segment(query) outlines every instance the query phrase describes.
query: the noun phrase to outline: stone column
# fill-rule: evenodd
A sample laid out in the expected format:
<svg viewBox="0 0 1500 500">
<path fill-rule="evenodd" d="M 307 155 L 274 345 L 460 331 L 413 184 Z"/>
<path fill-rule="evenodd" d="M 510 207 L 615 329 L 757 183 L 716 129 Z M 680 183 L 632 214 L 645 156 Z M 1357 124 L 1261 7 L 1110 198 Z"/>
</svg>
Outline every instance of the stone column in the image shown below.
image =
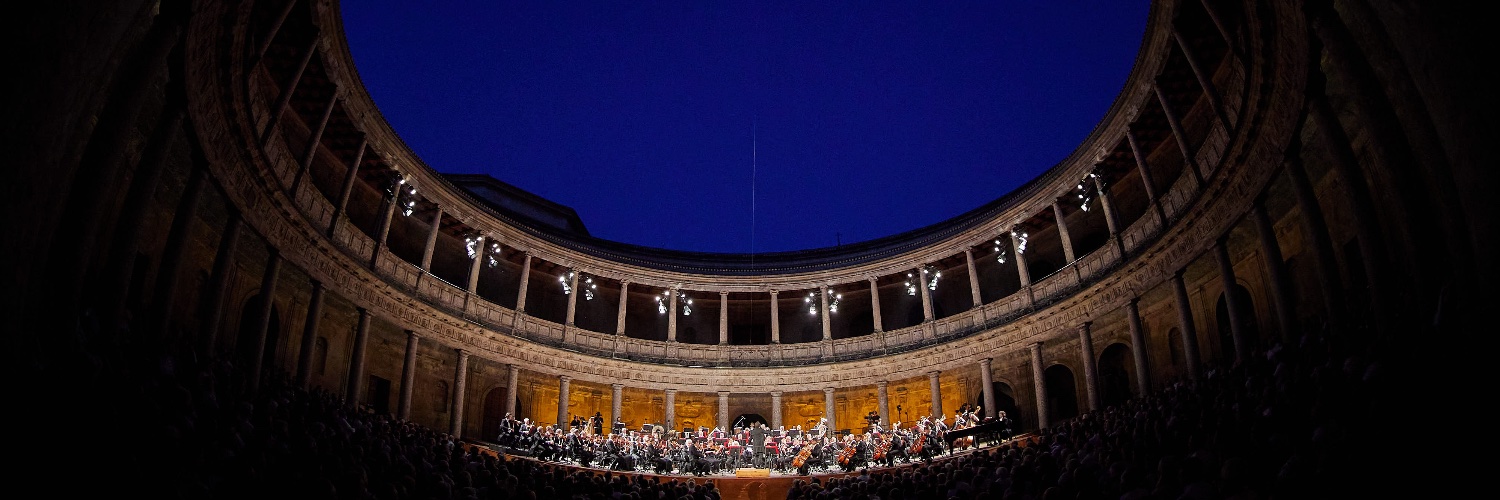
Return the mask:
<svg viewBox="0 0 1500 500">
<path fill-rule="evenodd" d="M 578 302 L 578 296 L 582 294 L 578 291 L 578 272 L 574 271 L 569 279 L 569 289 L 572 291 L 567 296 L 568 303 L 567 303 L 565 319 L 565 326 L 571 327 L 575 325 L 576 311 L 576 306 Z"/>
<path fill-rule="evenodd" d="M 1195 153 L 1188 145 L 1186 136 L 1176 113 L 1171 107 L 1170 103 L 1159 83 L 1155 88 L 1155 93 L 1162 108 L 1170 129 L 1184 159 L 1184 168 L 1189 171 L 1195 183 L 1195 189 L 1200 189 L 1203 182 L 1203 174 L 1200 170 Z"/>
<path fill-rule="evenodd" d="M 612 393 L 611 394 L 611 420 L 608 422 L 609 428 L 613 429 L 614 422 L 623 421 L 622 405 L 623 403 L 623 384 L 611 384 Z"/>
<path fill-rule="evenodd" d="M 425 272 L 430 273 L 431 269 L 431 264 L 438 236 L 441 231 L 441 225 L 444 213 L 442 209 L 435 207 L 429 230 L 425 244 L 421 264 L 421 269 Z M 481 252 L 475 256 L 474 261 L 478 262 L 484 249 L 480 248 Z"/>
<path fill-rule="evenodd" d="M 940 371 L 934 370 L 928 372 L 931 394 L 931 416 L 934 418 L 944 416 L 940 383 Z"/>
<path fill-rule="evenodd" d="M 250 389 L 252 393 L 258 392 L 265 356 L 266 338 L 270 325 L 271 316 L 274 309 L 274 299 L 282 261 L 278 250 L 268 247 L 269 254 L 263 276 L 260 292 L 261 301 L 260 308 L 257 312 L 257 323 L 253 334 L 255 347 L 251 357 L 249 369 L 250 377 Z"/>
<path fill-rule="evenodd" d="M 1038 423 L 1038 428 L 1045 429 L 1049 427 L 1048 418 L 1048 398 L 1044 375 L 1044 370 L 1041 352 L 1041 343 L 1034 343 L 1029 347 L 1031 358 L 1036 399 L 1035 403 Z"/>
<path fill-rule="evenodd" d="M 718 423 L 717 427 L 727 432 L 732 432 L 732 422 L 729 421 L 729 395 L 731 394 L 727 391 L 718 391 L 717 421 Z"/>
<path fill-rule="evenodd" d="M 971 290 L 971 300 L 973 308 L 978 308 L 983 305 L 977 272 L 974 261 L 972 248 L 965 248 L 964 252 L 966 261 L 966 267 L 968 275 L 968 279 Z"/>
<path fill-rule="evenodd" d="M 371 313 L 366 308 L 358 308 L 358 320 L 351 357 L 348 378 L 346 384 L 347 390 L 345 397 L 348 404 L 356 406 L 362 403 L 363 391 L 365 356 L 371 320 Z"/>
<path fill-rule="evenodd" d="M 1265 208 L 1263 200 L 1257 200 L 1252 206 L 1252 217 L 1256 225 L 1260 248 L 1269 277 L 1273 301 L 1281 331 L 1281 339 L 1287 342 L 1301 337 L 1296 320 L 1294 306 L 1291 299 L 1291 279 L 1288 275 L 1276 236 L 1274 226 Z"/>
<path fill-rule="evenodd" d="M 273 21 L 264 39 L 259 42 L 255 57 L 255 63 L 258 63 L 262 59 L 272 43 L 276 38 L 282 25 L 293 9 L 300 0 L 284 0 L 285 5 L 280 11 L 277 18 Z"/>
<path fill-rule="evenodd" d="M 725 345 L 729 344 L 728 299 L 729 292 L 725 291 L 719 291 L 720 298 L 719 319 L 719 345 Z"/>
<path fill-rule="evenodd" d="M 304 389 L 310 388 L 311 376 L 311 366 L 322 315 L 321 311 L 325 289 L 323 284 L 319 281 L 314 280 L 306 318 L 298 355 L 296 382 L 297 387 Z"/>
<path fill-rule="evenodd" d="M 557 417 L 556 422 L 559 428 L 566 430 L 569 422 L 570 398 L 570 385 L 571 377 L 566 375 L 561 375 L 559 378 L 559 388 L 560 394 L 557 406 Z"/>
<path fill-rule="evenodd" d="M 416 371 L 416 365 L 420 336 L 411 330 L 406 330 L 407 341 L 402 371 L 402 378 L 398 403 L 397 418 L 403 420 L 409 420 L 410 416 Z"/>
<path fill-rule="evenodd" d="M 1148 346 L 1144 328 L 1139 313 L 1138 298 L 1132 297 L 1126 305 L 1131 341 L 1131 348 L 1135 367 L 1137 386 L 1137 396 L 1151 393 L 1150 373 L 1148 362 Z"/>
<path fill-rule="evenodd" d="M 282 88 L 267 123 L 262 130 L 259 139 L 260 146 L 265 147 L 268 143 L 281 118 L 285 113 L 305 71 L 320 41 L 320 33 L 315 26 L 313 33 L 303 50 L 296 67 Z"/>
<path fill-rule="evenodd" d="M 374 240 L 374 247 L 370 257 L 369 266 L 372 270 L 377 267 L 381 251 L 387 249 L 389 232 L 401 193 L 399 186 L 397 192 L 386 199 L 386 203 L 384 212 L 382 216 L 378 232 Z"/>
<path fill-rule="evenodd" d="M 183 99 L 168 100 L 145 145 L 129 184 L 129 188 L 119 210 L 106 267 L 99 288 L 103 288 L 105 297 L 101 307 L 103 319 L 119 325 L 126 320 L 126 311 L 132 305 L 125 302 L 129 299 L 134 263 L 142 243 L 141 236 L 147 211 L 153 206 L 167 158 L 176 143 L 185 115 Z M 137 310 L 137 315 L 129 319 L 133 330 L 149 331 L 153 327 L 147 324 L 148 318 Z"/>
<path fill-rule="evenodd" d="M 1382 320 L 1390 313 L 1383 305 L 1382 295 L 1385 289 L 1383 276 L 1386 260 L 1383 235 L 1377 215 L 1376 206 L 1346 132 L 1326 97 L 1319 93 L 1309 96 L 1309 113 L 1325 137 L 1324 142 L 1331 154 L 1332 171 L 1338 178 L 1351 205 L 1357 244 L 1361 254 L 1369 301 L 1368 307 L 1373 317 L 1371 323 L 1378 332 L 1387 332 L 1389 322 Z"/>
<path fill-rule="evenodd" d="M 359 171 L 367 148 L 367 138 L 362 137 L 356 152 L 355 158 L 349 165 L 346 170 L 339 196 L 334 206 L 334 211 L 329 223 L 326 234 L 331 237 L 335 234 L 338 223 L 344 215 Z"/>
<path fill-rule="evenodd" d="M 831 387 L 826 387 L 823 389 L 824 397 L 824 416 L 827 420 L 828 424 L 827 432 L 831 435 L 837 430 L 837 423 L 835 409 L 835 389 Z"/>
<path fill-rule="evenodd" d="M 201 334 L 199 340 L 199 354 L 206 358 L 216 355 L 216 342 L 224 307 L 224 297 L 227 293 L 229 284 L 229 276 L 234 261 L 243 221 L 238 211 L 231 209 L 221 237 L 208 287 L 208 296 L 204 298 L 206 307 Z"/>
<path fill-rule="evenodd" d="M 1088 408 L 1090 412 L 1100 409 L 1101 403 L 1098 386 L 1097 363 L 1094 353 L 1091 331 L 1091 322 L 1083 322 L 1078 329 L 1080 345 L 1080 352 L 1084 373 Z"/>
<path fill-rule="evenodd" d="M 289 191 L 293 199 L 297 199 L 297 193 L 301 183 L 311 169 L 321 145 L 321 139 L 333 110 L 338 101 L 339 93 L 336 86 L 323 109 L 319 119 L 309 138 L 303 158 L 290 186 Z"/>
<path fill-rule="evenodd" d="M 616 335 L 624 335 L 626 328 L 626 319 L 629 281 L 621 281 L 621 284 L 617 314 Z"/>
<path fill-rule="evenodd" d="M 1098 194 L 1105 218 L 1110 239 L 1115 243 L 1120 255 L 1120 260 L 1123 260 L 1125 251 L 1122 239 L 1118 231 L 1118 226 L 1117 215 L 1113 209 L 1110 197 L 1105 189 L 1106 187 L 1101 177 L 1095 176 L 1093 179 Z"/>
<path fill-rule="evenodd" d="M 469 353 L 462 349 L 457 349 L 458 358 L 454 376 L 452 406 L 450 410 L 450 428 L 449 433 L 461 438 L 464 420 L 466 387 Z"/>
<path fill-rule="evenodd" d="M 819 302 L 822 333 L 822 339 L 828 341 L 832 339 L 831 328 L 831 322 L 830 311 L 828 301 L 829 291 L 827 286 L 821 286 L 819 289 L 820 302 Z"/>
<path fill-rule="evenodd" d="M 1125 134 L 1137 167 L 1138 173 L 1142 181 L 1143 187 L 1153 209 L 1158 217 L 1159 222 L 1164 228 L 1167 222 L 1165 214 L 1157 195 L 1155 185 L 1146 156 L 1139 145 L 1133 130 L 1127 128 Z"/>
<path fill-rule="evenodd" d="M 992 418 L 996 416 L 995 401 L 995 396 L 993 388 L 992 362 L 994 358 L 985 358 L 980 360 L 980 366 L 984 411 L 983 418 Z"/>
<path fill-rule="evenodd" d="M 1180 31 L 1174 24 L 1172 32 L 1173 36 L 1189 67 L 1194 74 L 1217 119 L 1226 130 L 1231 127 L 1226 111 L 1210 75 L 1203 70 L 1193 49 L 1188 43 Z"/>
<path fill-rule="evenodd" d="M 471 261 L 466 288 L 467 292 L 472 295 L 477 293 L 477 289 L 478 281 L 481 269 L 481 263 L 487 258 L 485 254 L 488 250 L 488 238 L 480 236 L 477 244 L 477 250 Z"/>
<path fill-rule="evenodd" d="M 924 271 L 925 267 L 917 269 L 917 279 L 923 310 L 924 322 L 931 322 L 934 318 L 934 314 L 931 297 L 928 287 L 928 281 L 932 278 Z"/>
<path fill-rule="evenodd" d="M 1054 198 L 1052 206 L 1061 243 L 1064 253 L 1066 263 L 1071 263 L 1076 260 L 1076 256 L 1066 222 L 1064 213 L 1059 202 Z"/>
<path fill-rule="evenodd" d="M 530 270 L 533 257 L 531 253 L 527 251 L 524 256 L 521 272 L 517 301 L 515 309 L 517 313 L 524 314 L 526 302 Z"/>
<path fill-rule="evenodd" d="M 1299 209 L 1302 215 L 1300 219 L 1303 236 L 1312 242 L 1314 262 L 1312 267 L 1320 285 L 1326 318 L 1336 325 L 1343 324 L 1344 303 L 1338 266 L 1326 221 L 1312 185 L 1299 155 L 1300 145 L 1294 142 L 1286 159 L 1286 172 L 1296 194 Z"/>
<path fill-rule="evenodd" d="M 665 389 L 664 411 L 665 415 L 664 419 L 667 429 L 674 435 L 681 430 L 676 426 L 675 415 L 675 401 L 676 389 Z"/>
<path fill-rule="evenodd" d="M 178 201 L 161 255 L 155 285 L 151 298 L 153 302 L 149 316 L 150 328 L 155 332 L 147 332 L 159 340 L 176 341 L 178 337 L 171 323 L 180 273 L 185 259 L 181 257 L 185 251 L 188 233 L 192 230 L 192 225 L 207 179 L 207 167 L 196 161 L 182 193 Z"/>
<path fill-rule="evenodd" d="M 877 410 L 884 428 L 889 431 L 891 422 L 889 416 L 888 401 L 889 403 L 888 392 L 888 381 L 881 380 L 876 383 L 877 391 Z"/>
<path fill-rule="evenodd" d="M 1234 39 L 1217 13 L 1212 1 L 1208 0 L 1201 0 L 1200 3 L 1210 19 L 1220 34 L 1223 41 L 1229 49 L 1231 55 L 1238 57 L 1242 57 L 1236 44 Z"/>
<path fill-rule="evenodd" d="M 779 429 L 783 426 L 782 407 L 782 391 L 771 391 L 770 393 L 772 404 L 771 412 L 772 416 L 771 428 L 775 429 Z"/>
<path fill-rule="evenodd" d="M 870 287 L 870 291 L 872 304 L 873 328 L 874 332 L 883 332 L 882 318 L 879 293 L 876 277 L 868 277 Z"/>
<path fill-rule="evenodd" d="M 1030 287 L 1031 282 L 1025 256 L 1019 244 L 1017 235 L 1012 230 L 1011 235 L 1012 250 L 1015 249 L 1015 260 L 1017 267 L 1021 288 L 1025 289 Z"/>
<path fill-rule="evenodd" d="M 1229 318 L 1232 340 L 1235 351 L 1235 364 L 1243 363 L 1247 359 L 1251 341 L 1246 337 L 1247 333 L 1243 323 L 1243 312 L 1239 300 L 1234 293 L 1237 283 L 1233 267 L 1227 248 L 1227 236 L 1221 236 L 1214 247 L 1214 252 L 1220 273 Z"/>
<path fill-rule="evenodd" d="M 769 292 L 771 297 L 770 301 L 771 309 L 771 344 L 780 344 L 779 309 L 779 303 L 778 296 L 779 292 L 776 289 Z"/>
<path fill-rule="evenodd" d="M 1182 336 L 1185 357 L 1187 364 L 1187 371 L 1190 380 L 1197 380 L 1198 376 L 1199 356 L 1196 330 L 1188 294 L 1183 279 L 1183 271 L 1178 270 L 1174 275 L 1172 279 L 1175 294 L 1176 304 Z"/>
<path fill-rule="evenodd" d="M 513 364 L 508 366 L 508 372 L 506 398 L 505 405 L 506 413 L 515 418 L 516 405 L 519 379 L 519 367 Z"/>
<path fill-rule="evenodd" d="M 669 290 L 669 301 L 667 342 L 676 342 L 677 324 L 677 296 L 680 292 L 679 289 L 674 288 Z"/>
</svg>

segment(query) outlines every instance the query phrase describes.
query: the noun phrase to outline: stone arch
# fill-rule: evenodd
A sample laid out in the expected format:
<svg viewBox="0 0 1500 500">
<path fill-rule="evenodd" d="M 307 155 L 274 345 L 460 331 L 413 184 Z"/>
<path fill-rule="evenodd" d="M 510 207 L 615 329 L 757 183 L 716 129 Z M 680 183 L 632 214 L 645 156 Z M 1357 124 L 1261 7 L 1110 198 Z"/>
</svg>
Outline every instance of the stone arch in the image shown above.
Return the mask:
<svg viewBox="0 0 1500 500">
<path fill-rule="evenodd" d="M 492 440 L 498 437 L 501 424 L 505 416 L 506 398 L 508 387 L 502 385 L 494 387 L 486 391 L 482 404 L 480 439 Z M 518 414 L 520 411 L 520 401 L 518 396 L 515 405 Z"/>
<path fill-rule="evenodd" d="M 241 310 L 241 316 L 234 346 L 234 359 L 236 363 L 247 367 L 253 363 L 257 339 L 255 332 L 258 326 L 259 316 L 264 300 L 262 295 L 256 294 L 245 301 Z M 266 332 L 265 343 L 262 350 L 261 368 L 263 374 L 269 369 L 275 369 L 275 355 L 281 332 L 281 320 L 279 308 L 273 299 L 271 303 L 271 313 Z"/>
<path fill-rule="evenodd" d="M 1064 421 L 1079 416 L 1079 404 L 1074 370 L 1063 364 L 1053 364 L 1045 369 L 1043 374 L 1047 395 L 1047 405 L 1049 425 Z"/>
<path fill-rule="evenodd" d="M 1117 342 L 1109 345 L 1100 354 L 1097 366 L 1101 404 L 1105 407 L 1115 406 L 1129 400 L 1133 395 L 1135 367 L 1131 349 L 1127 344 Z"/>
<path fill-rule="evenodd" d="M 1236 301 L 1240 308 L 1240 318 L 1245 337 L 1252 345 L 1248 346 L 1253 352 L 1254 344 L 1259 338 L 1258 324 L 1254 312 L 1254 301 L 1250 293 L 1243 285 L 1235 283 L 1232 289 Z M 1221 292 L 1216 301 L 1216 324 L 1220 348 L 1219 352 L 1224 360 L 1233 360 L 1236 356 L 1232 335 L 1227 297 L 1226 292 Z"/>
<path fill-rule="evenodd" d="M 1008 383 L 1001 381 L 996 381 L 992 383 L 992 389 L 995 401 L 994 414 L 997 415 L 1002 411 L 1006 412 L 1007 417 L 1011 418 L 1013 428 L 1019 430 L 1021 427 L 1021 417 L 1022 413 L 1016 399 L 1014 391 Z M 978 404 L 983 404 L 983 397 L 981 392 L 979 399 Z"/>
</svg>

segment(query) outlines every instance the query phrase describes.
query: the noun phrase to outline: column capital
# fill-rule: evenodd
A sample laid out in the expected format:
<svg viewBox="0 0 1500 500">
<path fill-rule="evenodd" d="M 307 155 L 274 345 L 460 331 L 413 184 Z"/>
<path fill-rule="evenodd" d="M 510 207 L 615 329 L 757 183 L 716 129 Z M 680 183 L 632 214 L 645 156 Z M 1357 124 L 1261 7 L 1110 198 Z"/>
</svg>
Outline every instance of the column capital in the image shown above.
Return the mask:
<svg viewBox="0 0 1500 500">
<path fill-rule="evenodd" d="M 730 292 L 726 290 L 724 291 L 720 291 L 718 292 L 721 297 L 726 297 L 728 296 Z"/>
<path fill-rule="evenodd" d="M 625 385 L 616 383 L 617 384 L 611 384 L 611 388 L 615 390 L 620 390 L 624 388 L 624 386 Z"/>
<path fill-rule="evenodd" d="M 418 333 L 412 330 L 406 330 L 405 332 L 409 338 L 410 339 L 419 339 L 422 337 Z"/>
<path fill-rule="evenodd" d="M 509 368 L 509 372 L 514 373 L 518 373 L 519 371 L 519 366 L 514 364 L 510 364 L 508 368 Z"/>
<path fill-rule="evenodd" d="M 986 367 L 992 366 L 993 358 L 984 358 L 980 360 L 980 362 L 981 366 Z"/>
<path fill-rule="evenodd" d="M 769 394 L 774 398 L 779 398 L 784 394 L 780 391 L 771 391 Z"/>
<path fill-rule="evenodd" d="M 867 275 L 866 280 L 875 285 L 878 280 L 878 276 L 868 276 Z"/>
<path fill-rule="evenodd" d="M 779 290 L 773 289 L 768 292 L 773 298 L 779 294 Z"/>
<path fill-rule="evenodd" d="M 884 380 L 881 380 L 876 382 L 876 386 L 881 388 L 888 387 L 888 381 Z"/>
<path fill-rule="evenodd" d="M 664 392 L 665 393 L 669 395 L 674 395 L 679 391 L 676 389 L 665 389 Z"/>
<path fill-rule="evenodd" d="M 467 358 L 470 354 L 466 349 L 462 348 L 456 348 L 455 350 L 457 354 L 461 358 Z"/>
<path fill-rule="evenodd" d="M 937 377 L 940 375 L 941 371 L 937 370 L 933 370 L 926 373 L 930 377 Z"/>
<path fill-rule="evenodd" d="M 835 389 L 831 387 L 826 387 L 822 389 L 825 394 L 831 394 L 835 392 Z"/>
<path fill-rule="evenodd" d="M 559 380 L 563 382 L 567 382 L 571 381 L 572 377 L 567 375 L 559 375 Z"/>
<path fill-rule="evenodd" d="M 1028 349 L 1034 352 L 1039 352 L 1041 348 L 1042 344 L 1041 342 L 1036 342 L 1029 345 Z"/>
<path fill-rule="evenodd" d="M 718 391 L 717 394 L 720 398 L 726 398 L 730 395 L 730 391 Z"/>
</svg>

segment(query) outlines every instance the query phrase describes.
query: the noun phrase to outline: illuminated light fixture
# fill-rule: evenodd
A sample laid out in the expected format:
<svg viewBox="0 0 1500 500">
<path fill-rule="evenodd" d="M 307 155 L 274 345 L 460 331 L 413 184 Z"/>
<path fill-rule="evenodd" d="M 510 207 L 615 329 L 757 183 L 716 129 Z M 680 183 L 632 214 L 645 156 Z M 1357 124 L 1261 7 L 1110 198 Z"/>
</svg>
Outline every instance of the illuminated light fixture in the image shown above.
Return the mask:
<svg viewBox="0 0 1500 500">
<path fill-rule="evenodd" d="M 466 254 L 468 258 L 473 259 L 477 257 L 483 240 L 483 236 L 475 232 L 470 232 L 464 236 Z"/>
<path fill-rule="evenodd" d="M 690 316 L 692 312 L 692 307 L 693 303 L 692 299 L 685 295 L 685 293 L 679 291 L 678 296 L 679 302 L 682 304 L 681 309 L 684 316 Z"/>
<path fill-rule="evenodd" d="M 387 200 L 393 200 L 400 209 L 404 216 L 409 216 L 414 213 L 416 202 L 416 188 L 407 182 L 404 176 L 399 172 L 393 172 L 385 187 L 386 197 Z"/>
<path fill-rule="evenodd" d="M 670 291 L 665 291 L 659 296 L 655 297 L 659 314 L 667 314 L 668 310 L 668 305 L 666 299 L 670 297 Z"/>
<path fill-rule="evenodd" d="M 1004 243 L 1001 238 L 996 238 L 994 241 L 994 248 L 996 252 L 996 261 L 1002 264 L 1007 262 L 1008 251 Z"/>
<path fill-rule="evenodd" d="M 491 240 L 489 244 L 486 257 L 488 267 L 492 268 L 498 265 L 501 248 L 500 244 L 496 241 Z"/>
<path fill-rule="evenodd" d="M 1089 211 L 1091 202 L 1094 198 L 1099 186 L 1103 184 L 1102 178 L 1095 172 L 1091 172 L 1077 185 L 1078 193 L 1077 195 L 1080 201 L 1080 208 L 1084 211 Z"/>
<path fill-rule="evenodd" d="M 1016 229 L 1012 229 L 1011 234 L 1014 239 L 1015 237 L 1016 245 L 1016 250 L 1018 254 L 1024 254 L 1025 250 L 1026 250 L 1029 236 L 1025 231 L 1017 231 Z"/>
<path fill-rule="evenodd" d="M 941 272 L 937 270 L 931 265 L 926 265 L 920 270 L 924 277 L 928 289 L 932 291 L 936 291 L 941 277 Z"/>
<path fill-rule="evenodd" d="M 914 282 L 914 275 L 908 271 L 907 275 L 907 279 L 904 285 L 906 291 L 909 296 L 915 296 L 918 290 L 917 286 Z"/>
<path fill-rule="evenodd" d="M 804 301 L 808 308 L 809 315 L 817 315 L 820 303 L 817 299 L 817 292 L 810 292 Z M 829 313 L 837 313 L 842 294 L 836 294 L 827 290 Z"/>
<path fill-rule="evenodd" d="M 558 277 L 561 284 L 565 295 L 571 294 L 573 290 L 571 282 L 576 274 L 579 277 L 580 287 L 585 300 L 592 300 L 595 296 L 597 286 L 593 281 L 591 277 L 573 270 L 569 270 L 565 275 Z"/>
</svg>

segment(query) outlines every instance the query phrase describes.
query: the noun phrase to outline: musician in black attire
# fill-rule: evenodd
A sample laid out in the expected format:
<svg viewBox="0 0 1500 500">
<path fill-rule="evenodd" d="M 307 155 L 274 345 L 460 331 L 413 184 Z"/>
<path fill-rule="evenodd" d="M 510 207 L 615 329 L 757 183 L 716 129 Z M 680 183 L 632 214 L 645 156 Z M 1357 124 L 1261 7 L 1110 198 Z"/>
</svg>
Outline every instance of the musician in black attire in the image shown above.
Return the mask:
<svg viewBox="0 0 1500 500">
<path fill-rule="evenodd" d="M 756 423 L 751 425 L 750 432 L 749 443 L 746 443 L 748 447 L 752 449 L 755 457 L 763 459 L 767 450 L 764 443 L 767 430 L 764 423 Z"/>
</svg>

